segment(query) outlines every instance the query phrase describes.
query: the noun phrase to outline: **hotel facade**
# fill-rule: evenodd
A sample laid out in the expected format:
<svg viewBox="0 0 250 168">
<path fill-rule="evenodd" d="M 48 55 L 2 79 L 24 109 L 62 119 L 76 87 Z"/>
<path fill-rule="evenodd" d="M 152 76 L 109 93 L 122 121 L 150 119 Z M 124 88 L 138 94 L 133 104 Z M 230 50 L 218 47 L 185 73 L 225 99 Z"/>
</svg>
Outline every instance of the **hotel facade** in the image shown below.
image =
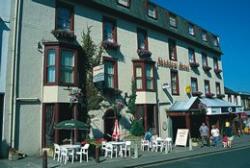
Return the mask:
<svg viewBox="0 0 250 168">
<path fill-rule="evenodd" d="M 16 32 L 10 31 L 9 44 L 15 44 L 13 48 L 9 47 L 8 51 L 6 87 L 3 122 L 2 149 L 3 155 L 9 145 L 29 154 L 39 153 L 41 149 L 55 142 L 60 143 L 68 136 L 66 131 L 54 130 L 53 125 L 58 122 L 71 118 L 80 119 L 82 113 L 72 106 L 69 95 L 71 90 L 77 90 L 81 84 L 82 70 L 81 40 L 82 31 L 87 32 L 87 27 L 91 27 L 91 36 L 96 45 L 103 46 L 102 61 L 104 72 L 103 90 L 118 90 L 122 93 L 118 96 L 125 98 L 131 94 L 131 80 L 134 80 L 136 87 L 136 114 L 143 122 L 144 130 L 152 128 L 155 134 L 163 137 L 170 136 L 174 138 L 178 128 L 188 128 L 194 137 L 197 133 L 197 129 L 200 124 L 205 121 L 209 124 L 216 124 L 220 126 L 220 116 L 230 112 L 236 112 L 235 108 L 229 108 L 233 105 L 222 100 L 224 93 L 223 71 L 221 59 L 222 52 L 220 48 L 218 36 L 206 30 L 192 22 L 147 0 L 96 0 L 82 1 L 76 0 L 72 1 L 62 0 L 11 0 L 11 19 L 10 28 L 16 28 Z M 115 112 L 109 107 L 104 107 L 99 110 L 89 112 L 91 116 L 91 136 L 96 137 L 112 134 L 113 124 L 115 117 Z M 122 136 L 127 136 L 130 122 L 125 105 L 120 122 Z"/>
</svg>

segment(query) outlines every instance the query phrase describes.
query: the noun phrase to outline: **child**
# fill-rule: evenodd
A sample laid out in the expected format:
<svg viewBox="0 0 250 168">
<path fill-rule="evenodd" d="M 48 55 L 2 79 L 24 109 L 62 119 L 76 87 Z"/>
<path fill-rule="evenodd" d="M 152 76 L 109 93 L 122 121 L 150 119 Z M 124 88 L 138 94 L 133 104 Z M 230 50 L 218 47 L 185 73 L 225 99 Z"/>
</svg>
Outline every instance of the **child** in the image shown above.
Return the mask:
<svg viewBox="0 0 250 168">
<path fill-rule="evenodd" d="M 228 138 L 224 133 L 223 138 L 223 142 L 222 140 L 223 144 L 223 147 L 226 148 L 228 147 Z"/>
</svg>

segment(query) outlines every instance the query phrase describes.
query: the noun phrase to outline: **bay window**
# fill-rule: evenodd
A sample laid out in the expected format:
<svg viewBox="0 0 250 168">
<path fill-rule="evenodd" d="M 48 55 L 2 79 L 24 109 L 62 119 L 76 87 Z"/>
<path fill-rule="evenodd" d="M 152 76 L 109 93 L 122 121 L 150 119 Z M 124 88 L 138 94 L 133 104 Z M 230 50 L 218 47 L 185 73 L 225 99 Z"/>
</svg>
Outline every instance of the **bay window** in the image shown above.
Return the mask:
<svg viewBox="0 0 250 168">
<path fill-rule="evenodd" d="M 155 85 L 154 68 L 154 62 L 150 61 L 140 60 L 133 60 L 134 74 L 135 84 L 136 82 L 136 87 L 137 91 L 155 91 Z"/>
<path fill-rule="evenodd" d="M 107 88 L 111 88 L 115 89 L 118 88 L 118 82 L 117 65 L 117 61 L 111 58 L 105 57 L 104 57 L 105 73 L 105 87 Z"/>
<path fill-rule="evenodd" d="M 58 43 L 54 43 L 52 44 L 45 44 L 45 61 L 44 68 L 45 66 L 44 79 L 44 84 L 47 85 L 77 85 L 78 80 L 76 76 L 77 76 L 77 48 L 73 47 L 64 46 L 64 45 Z"/>
</svg>

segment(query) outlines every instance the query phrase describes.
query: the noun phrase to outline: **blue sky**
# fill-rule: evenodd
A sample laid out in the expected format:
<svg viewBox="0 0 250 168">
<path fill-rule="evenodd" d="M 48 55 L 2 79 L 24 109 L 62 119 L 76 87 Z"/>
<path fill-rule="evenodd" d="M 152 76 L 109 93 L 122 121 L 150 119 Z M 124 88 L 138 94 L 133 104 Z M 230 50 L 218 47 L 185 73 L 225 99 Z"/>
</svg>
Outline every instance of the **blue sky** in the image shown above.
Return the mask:
<svg viewBox="0 0 250 168">
<path fill-rule="evenodd" d="M 223 53 L 222 57 L 224 77 L 225 86 L 226 86 L 236 91 L 246 91 L 250 92 L 250 0 L 182 0 L 151 0 L 161 6 L 193 22 L 207 30 L 220 36 L 220 43 Z"/>
</svg>

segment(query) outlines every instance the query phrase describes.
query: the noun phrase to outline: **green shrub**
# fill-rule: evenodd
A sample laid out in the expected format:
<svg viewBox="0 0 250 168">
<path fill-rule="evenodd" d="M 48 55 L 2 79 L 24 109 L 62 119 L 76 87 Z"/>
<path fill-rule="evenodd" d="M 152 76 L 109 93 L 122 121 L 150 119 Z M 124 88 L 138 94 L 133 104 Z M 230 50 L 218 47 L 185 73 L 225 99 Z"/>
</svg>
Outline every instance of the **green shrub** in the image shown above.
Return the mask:
<svg viewBox="0 0 250 168">
<path fill-rule="evenodd" d="M 132 135 L 136 136 L 140 136 L 144 135 L 144 130 L 143 125 L 141 119 L 140 121 L 136 120 L 134 120 L 131 125 L 130 132 Z"/>
</svg>

